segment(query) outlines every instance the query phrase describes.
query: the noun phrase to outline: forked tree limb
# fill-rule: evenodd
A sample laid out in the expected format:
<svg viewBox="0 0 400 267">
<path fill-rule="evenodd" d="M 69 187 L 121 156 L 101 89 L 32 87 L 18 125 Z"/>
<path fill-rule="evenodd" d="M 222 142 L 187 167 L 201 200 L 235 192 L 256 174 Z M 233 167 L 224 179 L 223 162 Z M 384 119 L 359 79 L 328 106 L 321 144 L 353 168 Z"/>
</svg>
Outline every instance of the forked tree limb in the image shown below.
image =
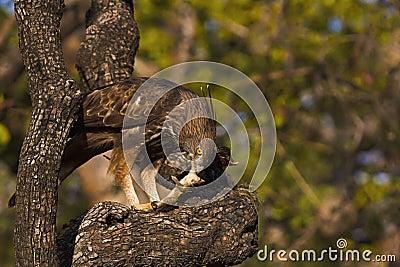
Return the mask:
<svg viewBox="0 0 400 267">
<path fill-rule="evenodd" d="M 136 23 L 134 19 L 134 9 L 132 1 L 110 0 L 93 0 L 90 8 L 86 15 L 86 33 L 85 38 L 82 42 L 77 55 L 77 68 L 83 84 L 87 90 L 91 90 L 131 78 L 134 67 L 134 59 L 139 43 L 139 31 Z"/>
<path fill-rule="evenodd" d="M 166 212 L 157 212 L 145 213 L 135 211 L 119 203 L 103 202 L 98 204 L 76 219 L 65 225 L 59 234 L 57 240 L 59 258 L 62 266 L 98 266 L 219 266 L 239 264 L 256 252 L 258 231 L 257 226 L 258 218 L 255 203 L 255 195 L 244 188 L 235 188 L 223 197 L 207 205 L 196 207 L 184 207 L 176 208 Z"/>
</svg>

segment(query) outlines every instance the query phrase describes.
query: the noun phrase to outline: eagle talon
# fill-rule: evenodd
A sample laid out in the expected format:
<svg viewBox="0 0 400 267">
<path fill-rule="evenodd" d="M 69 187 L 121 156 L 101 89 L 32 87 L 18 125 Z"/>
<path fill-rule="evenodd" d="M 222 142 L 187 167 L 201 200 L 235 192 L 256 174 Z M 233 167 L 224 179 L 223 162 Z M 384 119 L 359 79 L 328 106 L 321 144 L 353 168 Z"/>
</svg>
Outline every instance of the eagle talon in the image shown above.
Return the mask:
<svg viewBox="0 0 400 267">
<path fill-rule="evenodd" d="M 152 208 L 154 211 L 158 209 L 160 205 L 160 202 L 158 201 L 152 201 L 150 204 Z"/>
<path fill-rule="evenodd" d="M 169 211 L 174 208 L 173 207 L 173 206 L 168 204 L 164 202 L 158 202 L 158 201 L 155 203 L 157 211 L 165 211 L 163 212 Z"/>
<path fill-rule="evenodd" d="M 144 204 L 135 204 L 131 206 L 132 209 L 136 211 L 147 212 L 145 213 L 150 212 L 151 212 L 155 210 L 152 203 L 146 203 Z"/>
<path fill-rule="evenodd" d="M 176 185 L 180 186 L 184 186 L 175 176 L 171 176 L 171 178 Z"/>
</svg>

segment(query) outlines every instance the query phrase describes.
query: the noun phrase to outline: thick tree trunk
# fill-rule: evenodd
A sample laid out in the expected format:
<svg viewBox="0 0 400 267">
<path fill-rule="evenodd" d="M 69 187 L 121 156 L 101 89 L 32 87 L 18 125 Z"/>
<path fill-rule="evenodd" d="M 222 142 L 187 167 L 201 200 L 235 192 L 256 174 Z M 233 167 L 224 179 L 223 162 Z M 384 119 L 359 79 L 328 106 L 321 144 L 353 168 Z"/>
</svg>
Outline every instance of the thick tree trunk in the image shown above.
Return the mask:
<svg viewBox="0 0 400 267">
<path fill-rule="evenodd" d="M 69 130 L 74 120 L 75 114 L 79 106 L 80 92 L 66 72 L 61 48 L 59 27 L 62 14 L 63 1 L 29 1 L 15 0 L 15 13 L 18 25 L 19 43 L 23 61 L 26 68 L 31 99 L 33 109 L 29 128 L 22 147 L 19 162 L 19 167 L 17 176 L 15 241 L 16 266 L 58 266 L 57 258 L 55 221 L 57 208 L 57 181 L 58 171 Z"/>
<path fill-rule="evenodd" d="M 258 250 L 257 239 L 257 214 L 255 206 L 255 196 L 246 189 L 238 187 L 219 200 L 201 207 L 182 207 L 166 212 L 147 213 L 137 212 L 118 203 L 108 202 L 99 203 L 84 214 L 63 227 L 57 239 L 61 266 L 97 266 L 221 266 L 239 264 Z"/>
</svg>

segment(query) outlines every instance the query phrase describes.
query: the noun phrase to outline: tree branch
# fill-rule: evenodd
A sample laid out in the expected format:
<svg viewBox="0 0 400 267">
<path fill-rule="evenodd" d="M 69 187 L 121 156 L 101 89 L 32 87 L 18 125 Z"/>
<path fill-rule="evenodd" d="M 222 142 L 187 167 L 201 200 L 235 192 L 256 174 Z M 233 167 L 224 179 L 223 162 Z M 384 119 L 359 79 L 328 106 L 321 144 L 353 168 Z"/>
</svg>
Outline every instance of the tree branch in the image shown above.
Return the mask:
<svg viewBox="0 0 400 267">
<path fill-rule="evenodd" d="M 133 15 L 134 9 L 132 1 L 123 1 L 107 0 L 99 1 L 93 0 L 90 9 L 87 13 L 86 26 L 86 35 L 78 52 L 77 59 L 77 68 L 85 88 L 90 90 L 128 79 L 131 77 L 133 71 L 134 59 L 139 43 L 139 31 Z"/>
<path fill-rule="evenodd" d="M 103 202 L 98 204 L 76 219 L 65 225 L 58 236 L 58 253 L 62 266 L 95 266 L 101 266 L 107 263 L 116 266 L 191 266 L 232 265 L 240 263 L 255 253 L 258 249 L 257 242 L 257 212 L 255 206 L 255 195 L 243 188 L 237 188 L 215 202 L 199 207 L 182 207 L 166 212 L 144 213 L 134 211 L 119 203 Z"/>
<path fill-rule="evenodd" d="M 60 26 L 63 5 L 62 1 L 29 1 L 15 0 L 15 14 L 18 25 L 19 43 L 23 61 L 27 71 L 28 82 L 33 109 L 29 128 L 21 150 L 17 177 L 16 200 L 16 221 L 14 237 L 15 242 L 16 266 L 57 266 L 55 219 L 57 210 L 57 176 L 66 140 L 79 106 L 80 92 L 68 75 L 65 69 L 61 47 Z"/>
</svg>

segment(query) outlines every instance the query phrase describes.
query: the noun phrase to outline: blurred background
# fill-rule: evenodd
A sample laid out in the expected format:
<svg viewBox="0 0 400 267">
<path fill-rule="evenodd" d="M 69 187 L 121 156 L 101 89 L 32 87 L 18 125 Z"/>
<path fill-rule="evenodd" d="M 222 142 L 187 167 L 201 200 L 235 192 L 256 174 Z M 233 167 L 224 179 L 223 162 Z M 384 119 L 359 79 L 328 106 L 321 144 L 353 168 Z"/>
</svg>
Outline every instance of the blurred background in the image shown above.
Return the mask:
<svg viewBox="0 0 400 267">
<path fill-rule="evenodd" d="M 277 151 L 270 173 L 257 193 L 261 203 L 259 210 L 259 248 L 292 250 L 336 248 L 337 238 L 345 238 L 350 249 L 370 250 L 375 254 L 395 254 L 399 265 L 400 259 L 400 130 L 400 30 L 400 5 L 397 1 L 381 0 L 262 0 L 169 1 L 161 0 L 135 0 L 135 15 L 141 34 L 140 46 L 135 65 L 135 76 L 147 76 L 174 64 L 192 60 L 211 60 L 229 65 L 247 74 L 260 88 L 271 106 L 277 129 Z M 0 0 L 0 266 L 14 266 L 12 242 L 14 210 L 7 208 L 7 202 L 14 190 L 19 152 L 30 115 L 30 103 L 23 64 L 19 55 L 16 25 L 11 1 Z M 124 200 L 110 178 L 105 175 L 108 162 L 104 157 L 99 156 L 75 172 L 60 188 L 58 218 L 58 228 L 100 200 Z M 79 82 L 79 77 L 75 68 L 75 55 L 84 34 L 84 17 L 90 2 L 67 0 L 62 29 L 64 55 L 70 75 Z M 242 116 L 249 132 L 257 135 L 258 131 L 253 116 Z M 278 262 L 259 262 L 255 256 L 240 266 L 276 266 Z M 400 266 L 396 263 L 359 263 L 359 266 Z M 323 266 L 346 266 L 351 264 L 324 261 Z M 289 263 L 284 266 L 314 266 L 311 262 Z M 240 108 L 233 98 L 226 98 L 227 104 Z M 243 178 L 252 176 L 250 167 Z M 250 144 L 257 148 L 257 137 Z M 216 89 L 215 96 L 223 94 Z M 254 152 L 251 162 L 257 160 Z"/>
</svg>

